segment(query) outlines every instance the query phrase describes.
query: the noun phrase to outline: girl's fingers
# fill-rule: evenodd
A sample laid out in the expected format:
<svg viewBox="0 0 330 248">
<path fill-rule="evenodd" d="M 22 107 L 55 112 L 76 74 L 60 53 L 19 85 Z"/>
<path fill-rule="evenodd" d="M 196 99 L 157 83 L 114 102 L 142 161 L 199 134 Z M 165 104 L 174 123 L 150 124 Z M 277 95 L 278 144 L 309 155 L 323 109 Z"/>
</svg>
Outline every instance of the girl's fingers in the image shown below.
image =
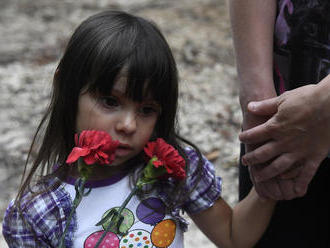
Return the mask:
<svg viewBox="0 0 330 248">
<path fill-rule="evenodd" d="M 278 157 L 274 160 L 268 165 L 263 168 L 263 169 L 256 172 L 254 176 L 257 183 L 258 182 L 266 181 L 279 175 L 290 169 L 291 169 L 295 162 L 296 161 L 292 159 L 289 154 L 285 154 Z"/>
<path fill-rule="evenodd" d="M 263 101 L 251 102 L 247 105 L 249 111 L 254 114 L 259 115 L 268 116 L 273 115 L 277 112 L 278 108 L 279 96 L 277 97 L 276 97 L 264 100 Z"/>
<path fill-rule="evenodd" d="M 275 141 L 268 141 L 270 142 L 263 144 L 265 145 L 260 146 L 254 150 L 247 153 L 242 157 L 242 162 L 243 164 L 248 166 L 266 163 L 273 159 L 279 155 L 280 155 L 281 151 L 282 150 L 278 149 Z"/>
</svg>

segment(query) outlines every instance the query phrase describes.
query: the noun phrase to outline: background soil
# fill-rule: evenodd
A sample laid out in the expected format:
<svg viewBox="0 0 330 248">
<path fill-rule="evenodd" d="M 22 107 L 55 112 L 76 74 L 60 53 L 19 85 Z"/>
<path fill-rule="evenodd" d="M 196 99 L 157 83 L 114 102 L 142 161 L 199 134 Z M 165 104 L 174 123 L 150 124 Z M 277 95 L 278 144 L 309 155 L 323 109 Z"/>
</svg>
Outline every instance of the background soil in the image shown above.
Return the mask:
<svg viewBox="0 0 330 248">
<path fill-rule="evenodd" d="M 207 157 L 213 161 L 216 167 L 217 174 L 223 178 L 223 197 L 233 206 L 237 201 L 237 165 L 239 150 L 239 143 L 237 137 L 240 127 L 241 118 L 237 95 L 238 95 L 228 12 L 225 0 L 74 0 L 0 0 L 0 130 L 0 222 L 7 204 L 14 196 L 19 184 L 21 174 L 31 138 L 48 102 L 51 79 L 66 43 L 74 28 L 84 19 L 94 13 L 107 9 L 122 9 L 153 20 L 158 24 L 170 43 L 177 62 L 181 80 L 180 111 L 181 134 L 187 137 L 198 145 Z M 192 223 L 185 237 L 185 246 L 210 248 L 215 247 Z M 6 247 L 1 233 L 0 238 L 0 247 Z"/>
</svg>

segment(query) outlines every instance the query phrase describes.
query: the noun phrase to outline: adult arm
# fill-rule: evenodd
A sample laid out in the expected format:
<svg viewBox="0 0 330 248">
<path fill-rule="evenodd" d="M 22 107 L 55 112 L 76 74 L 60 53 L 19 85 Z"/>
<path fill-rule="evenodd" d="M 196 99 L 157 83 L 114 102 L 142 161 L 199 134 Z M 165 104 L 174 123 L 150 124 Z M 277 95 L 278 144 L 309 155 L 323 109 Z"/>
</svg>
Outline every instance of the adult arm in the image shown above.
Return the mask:
<svg viewBox="0 0 330 248">
<path fill-rule="evenodd" d="M 255 100 L 262 100 L 276 96 L 273 80 L 273 37 L 276 8 L 276 0 L 230 0 L 229 3 L 233 37 L 238 75 L 239 80 L 240 98 L 241 107 L 245 118 L 244 128 L 249 128 L 264 121 L 260 116 L 254 116 L 246 110 L 248 102 Z"/>
<path fill-rule="evenodd" d="M 233 210 L 221 197 L 216 201 L 213 206 L 199 213 L 190 215 L 192 219 L 196 224 L 214 244 L 220 247 L 232 248 L 245 247 L 252 247 L 260 238 L 264 232 L 270 220 L 276 202 L 272 200 L 262 200 L 255 191 L 253 188 L 248 196 L 236 205 Z"/>
<path fill-rule="evenodd" d="M 310 182 L 321 162 L 328 154 L 330 147 L 330 74 L 317 85 L 308 85 L 287 92 L 278 97 L 260 102 L 249 104 L 249 112 L 263 116 L 273 115 L 268 121 L 252 129 L 247 130 L 240 134 L 241 141 L 245 143 L 264 143 L 263 145 L 243 156 L 244 163 L 251 166 L 271 160 L 270 165 L 263 170 L 258 172 L 256 176 L 256 181 L 263 181 L 280 174 L 292 167 L 296 167 L 296 172 L 298 175 L 295 179 L 295 191 L 298 196 L 304 195 Z"/>
<path fill-rule="evenodd" d="M 240 102 L 243 115 L 242 129 L 245 130 L 254 127 L 267 121 L 269 116 L 256 115 L 251 112 L 247 111 L 248 102 L 253 101 L 271 98 L 276 96 L 273 79 L 273 42 L 276 8 L 276 0 L 233 0 L 229 1 L 234 45 L 235 50 L 239 84 Z M 262 196 L 277 199 L 285 199 L 293 197 L 293 182 L 288 180 L 284 182 L 273 178 L 265 182 L 256 183 L 253 176 L 266 165 L 260 165 L 249 168 L 251 177 L 258 193 Z M 246 143 L 246 151 L 252 151 L 261 144 Z"/>
</svg>

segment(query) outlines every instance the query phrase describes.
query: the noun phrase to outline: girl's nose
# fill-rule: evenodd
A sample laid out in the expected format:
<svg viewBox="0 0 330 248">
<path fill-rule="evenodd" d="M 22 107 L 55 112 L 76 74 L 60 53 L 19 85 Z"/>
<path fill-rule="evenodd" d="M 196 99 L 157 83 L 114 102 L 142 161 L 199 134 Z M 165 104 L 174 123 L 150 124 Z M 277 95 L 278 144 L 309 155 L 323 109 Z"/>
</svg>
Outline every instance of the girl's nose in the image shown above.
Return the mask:
<svg viewBox="0 0 330 248">
<path fill-rule="evenodd" d="M 122 114 L 117 123 L 116 128 L 118 132 L 122 132 L 126 134 L 129 134 L 134 133 L 137 127 L 136 118 L 136 114 L 132 112 L 126 112 Z"/>
</svg>

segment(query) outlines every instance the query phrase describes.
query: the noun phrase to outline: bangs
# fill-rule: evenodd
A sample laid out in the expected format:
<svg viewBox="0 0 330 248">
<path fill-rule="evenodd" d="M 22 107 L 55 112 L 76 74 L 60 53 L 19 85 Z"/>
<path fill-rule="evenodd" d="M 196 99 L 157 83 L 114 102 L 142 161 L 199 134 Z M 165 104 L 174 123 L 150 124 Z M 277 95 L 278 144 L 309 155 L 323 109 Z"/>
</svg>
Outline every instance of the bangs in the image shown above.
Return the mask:
<svg viewBox="0 0 330 248">
<path fill-rule="evenodd" d="M 65 54 L 61 60 L 56 80 L 61 83 L 58 89 L 62 97 L 71 101 L 67 106 L 71 106 L 71 113 L 76 113 L 79 94 L 83 91 L 87 91 L 93 94 L 110 95 L 117 78 L 123 77 L 127 79 L 125 94 L 134 101 L 140 102 L 146 99 L 155 101 L 160 105 L 162 112 L 156 125 L 156 134 L 168 141 L 170 136 L 174 138 L 178 95 L 178 80 L 176 64 L 171 51 L 165 39 L 155 24 L 142 18 L 118 11 L 104 11 L 85 20 L 75 31 L 68 44 Z M 67 120 L 74 125 L 75 120 Z"/>
<path fill-rule="evenodd" d="M 89 66 L 90 70 L 87 82 L 87 87 L 89 91 L 104 94 L 110 94 L 114 84 L 119 77 L 127 77 L 126 95 L 135 101 L 141 102 L 145 98 L 151 98 L 162 105 L 165 104 L 165 99 L 176 91 L 177 78 L 176 73 L 176 66 L 170 50 L 164 38 L 158 30 L 149 25 L 145 25 L 145 20 L 136 17 L 135 20 L 126 25 L 112 33 L 104 36 L 102 41 L 97 41 L 94 50 L 91 55 L 92 61 Z"/>
</svg>

